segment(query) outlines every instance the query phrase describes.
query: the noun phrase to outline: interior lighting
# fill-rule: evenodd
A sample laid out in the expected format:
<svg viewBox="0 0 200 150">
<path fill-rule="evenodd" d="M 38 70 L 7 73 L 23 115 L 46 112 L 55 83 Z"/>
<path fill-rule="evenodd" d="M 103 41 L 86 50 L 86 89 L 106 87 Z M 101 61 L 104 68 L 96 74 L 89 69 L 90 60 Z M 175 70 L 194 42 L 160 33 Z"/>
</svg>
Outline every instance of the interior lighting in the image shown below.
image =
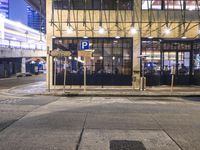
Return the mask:
<svg viewBox="0 0 200 150">
<path fill-rule="evenodd" d="M 101 60 L 103 60 L 103 57 L 101 56 L 98 58 Z"/>
<path fill-rule="evenodd" d="M 58 61 L 57 58 L 54 58 L 54 62 L 57 62 Z"/>
<path fill-rule="evenodd" d="M 167 27 L 164 29 L 164 33 L 168 35 L 169 33 L 170 35 L 171 31 L 169 27 Z"/>
<path fill-rule="evenodd" d="M 69 25 L 68 24 L 66 31 L 68 34 L 72 34 L 73 32 L 73 28 Z"/>
<path fill-rule="evenodd" d="M 120 39 L 120 36 L 118 35 L 114 38 L 119 39 Z"/>
<path fill-rule="evenodd" d="M 180 37 L 183 39 L 187 39 L 187 37 L 185 36 Z"/>
<path fill-rule="evenodd" d="M 137 30 L 133 25 L 130 29 L 131 34 L 133 35 L 137 33 Z"/>
<path fill-rule="evenodd" d="M 82 37 L 85 39 L 89 38 L 85 35 Z"/>
<path fill-rule="evenodd" d="M 151 36 L 147 37 L 150 39 L 153 39 L 153 37 Z"/>
<path fill-rule="evenodd" d="M 105 29 L 101 26 L 100 26 L 98 31 L 100 35 L 101 34 L 104 34 L 105 33 Z"/>
</svg>

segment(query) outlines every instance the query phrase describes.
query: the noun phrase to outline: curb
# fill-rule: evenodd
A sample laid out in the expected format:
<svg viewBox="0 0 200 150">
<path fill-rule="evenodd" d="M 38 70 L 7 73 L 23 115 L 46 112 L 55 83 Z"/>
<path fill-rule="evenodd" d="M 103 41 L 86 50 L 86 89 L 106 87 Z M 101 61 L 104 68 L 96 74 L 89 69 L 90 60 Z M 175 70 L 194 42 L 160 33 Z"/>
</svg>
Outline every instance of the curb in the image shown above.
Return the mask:
<svg viewBox="0 0 200 150">
<path fill-rule="evenodd" d="M 145 94 L 141 95 L 143 94 L 85 94 L 71 93 L 67 93 L 63 94 L 65 93 L 60 94 L 56 93 L 45 93 L 43 94 L 32 94 L 28 96 L 34 95 L 38 95 L 42 96 L 40 95 L 47 96 L 52 96 L 67 97 L 200 97 L 200 93 L 198 94 L 184 94 L 186 95 L 178 94 L 171 94 L 173 95 L 165 94 L 147 94 L 149 95 Z"/>
</svg>

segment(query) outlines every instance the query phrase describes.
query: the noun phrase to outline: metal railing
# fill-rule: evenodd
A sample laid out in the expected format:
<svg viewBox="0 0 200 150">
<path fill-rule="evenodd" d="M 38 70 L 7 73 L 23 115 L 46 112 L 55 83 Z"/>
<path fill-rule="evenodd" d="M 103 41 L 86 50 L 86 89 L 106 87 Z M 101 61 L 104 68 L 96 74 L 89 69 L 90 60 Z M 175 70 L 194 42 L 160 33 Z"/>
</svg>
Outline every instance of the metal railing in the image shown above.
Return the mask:
<svg viewBox="0 0 200 150">
<path fill-rule="evenodd" d="M 46 50 L 46 43 L 44 42 L 39 42 L 38 40 L 38 43 L 32 43 L 24 42 L 13 40 L 0 40 L 0 47 L 3 48 L 17 49 L 28 50 Z"/>
</svg>

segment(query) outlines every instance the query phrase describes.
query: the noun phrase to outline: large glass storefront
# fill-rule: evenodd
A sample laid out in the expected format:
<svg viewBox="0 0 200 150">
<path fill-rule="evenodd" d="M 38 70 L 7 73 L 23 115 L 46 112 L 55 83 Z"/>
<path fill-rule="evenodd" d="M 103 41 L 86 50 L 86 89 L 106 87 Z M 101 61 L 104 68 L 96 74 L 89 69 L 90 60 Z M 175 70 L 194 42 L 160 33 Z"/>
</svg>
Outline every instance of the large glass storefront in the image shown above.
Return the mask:
<svg viewBox="0 0 200 150">
<path fill-rule="evenodd" d="M 80 50 L 81 42 L 84 41 L 89 41 L 90 49 L 94 50 L 93 56 L 87 59 L 86 63 L 87 73 L 87 85 L 132 85 L 132 48 L 133 42 L 132 44 L 133 38 L 122 38 L 118 39 L 112 38 L 91 38 L 87 39 L 79 38 L 57 38 L 53 40 L 53 49 L 59 50 L 70 51 L 72 55 L 71 57 L 65 58 L 63 57 L 57 58 L 56 65 L 56 69 L 54 68 L 52 69 L 56 71 L 56 85 L 64 85 L 64 67 L 67 67 L 66 82 L 67 85 L 83 85 L 83 78 L 84 80 L 83 73 L 83 58 L 78 57 L 78 51 Z M 67 61 L 66 65 L 64 65 L 66 59 Z M 53 66 L 55 67 L 55 63 Z"/>
<path fill-rule="evenodd" d="M 193 84 L 200 85 L 200 40 L 187 40 L 179 39 L 181 40 L 173 39 L 143 39 L 142 42 L 142 53 L 148 55 L 144 63 L 145 65 L 145 75 L 147 79 L 147 85 L 151 86 L 156 85 L 169 85 L 171 81 L 171 70 L 173 66 L 174 66 L 176 70 L 175 73 L 175 84 L 178 85 L 186 85 Z"/>
</svg>

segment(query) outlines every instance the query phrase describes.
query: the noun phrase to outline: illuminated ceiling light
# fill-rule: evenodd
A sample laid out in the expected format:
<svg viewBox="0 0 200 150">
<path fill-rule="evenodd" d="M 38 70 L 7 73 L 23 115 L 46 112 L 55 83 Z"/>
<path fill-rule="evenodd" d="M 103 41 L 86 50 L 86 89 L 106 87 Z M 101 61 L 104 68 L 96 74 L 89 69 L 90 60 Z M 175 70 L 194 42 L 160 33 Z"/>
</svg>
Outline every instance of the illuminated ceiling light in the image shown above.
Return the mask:
<svg viewBox="0 0 200 150">
<path fill-rule="evenodd" d="M 89 37 L 85 35 L 84 34 L 83 38 L 86 39 Z"/>
<path fill-rule="evenodd" d="M 71 56 L 68 57 L 70 61 L 72 58 Z"/>
<path fill-rule="evenodd" d="M 164 29 L 164 33 L 168 35 L 169 34 L 171 33 L 171 29 L 168 27 L 167 27 Z"/>
<path fill-rule="evenodd" d="M 74 31 L 73 28 L 69 25 L 68 25 L 66 31 L 68 34 L 74 33 L 72 32 Z"/>
<path fill-rule="evenodd" d="M 114 38 L 119 39 L 120 39 L 120 36 L 118 35 Z"/>
<path fill-rule="evenodd" d="M 53 35 L 52 38 L 53 39 L 55 39 L 57 37 Z"/>
<path fill-rule="evenodd" d="M 153 39 L 153 37 L 151 36 L 147 37 L 150 39 Z"/>
<path fill-rule="evenodd" d="M 103 57 L 101 56 L 98 58 L 101 60 L 103 60 Z"/>
<path fill-rule="evenodd" d="M 133 25 L 130 29 L 131 34 L 133 35 L 137 33 L 137 30 Z"/>
<path fill-rule="evenodd" d="M 115 60 L 115 57 L 113 55 L 112 59 Z"/>
<path fill-rule="evenodd" d="M 187 39 L 187 37 L 185 36 L 180 37 L 183 39 Z"/>
<path fill-rule="evenodd" d="M 57 62 L 59 60 L 56 58 L 54 58 L 54 62 Z"/>
<path fill-rule="evenodd" d="M 100 26 L 98 31 L 100 35 L 101 34 L 104 34 L 105 33 L 105 29 L 101 26 Z"/>
</svg>

